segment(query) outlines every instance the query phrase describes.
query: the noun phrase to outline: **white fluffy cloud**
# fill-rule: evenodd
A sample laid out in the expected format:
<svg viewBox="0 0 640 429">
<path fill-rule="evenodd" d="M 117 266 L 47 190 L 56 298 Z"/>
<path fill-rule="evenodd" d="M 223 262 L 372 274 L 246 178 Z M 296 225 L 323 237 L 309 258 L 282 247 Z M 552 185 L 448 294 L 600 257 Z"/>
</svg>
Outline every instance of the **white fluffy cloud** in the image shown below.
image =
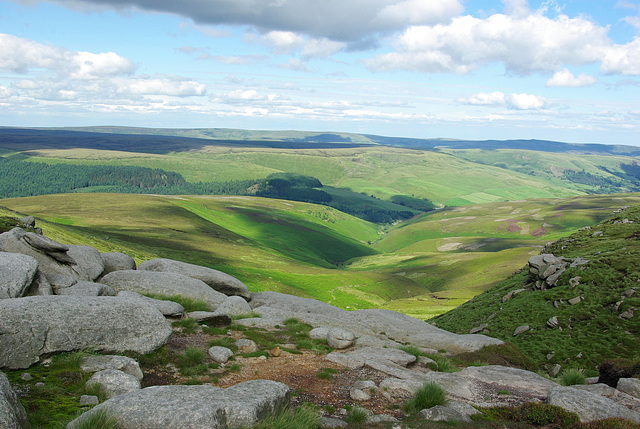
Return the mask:
<svg viewBox="0 0 640 429">
<path fill-rule="evenodd" d="M 177 78 L 168 78 L 141 78 L 129 79 L 118 82 L 117 91 L 122 94 L 153 95 L 161 95 L 182 97 L 195 96 L 201 96 L 205 95 L 207 90 L 205 85 L 189 80 Z"/>
<path fill-rule="evenodd" d="M 475 94 L 468 98 L 460 100 L 459 101 L 465 104 L 488 106 L 502 106 L 517 110 L 537 110 L 542 108 L 545 106 L 546 102 L 545 98 L 531 94 L 521 93 L 514 93 L 507 95 L 502 92 L 497 91 L 490 93 L 481 93 Z"/>
<path fill-rule="evenodd" d="M 590 75 L 585 74 L 581 74 L 576 77 L 566 68 L 556 73 L 546 82 L 546 87 L 581 87 L 590 86 L 596 83 L 597 79 Z"/>
<path fill-rule="evenodd" d="M 495 14 L 483 19 L 467 16 L 455 17 L 450 24 L 430 26 L 414 26 L 405 31 L 398 41 L 395 52 L 384 54 L 368 61 L 369 69 L 376 70 L 407 69 L 429 72 L 445 72 L 466 73 L 478 67 L 492 63 L 501 63 L 511 72 L 525 74 L 535 71 L 555 71 L 565 64 L 584 64 L 600 61 L 610 44 L 607 34 L 607 28 L 599 26 L 583 17 L 571 18 L 564 14 L 552 19 L 539 12 L 520 17 L 521 12 L 513 11 L 514 15 Z"/>
</svg>

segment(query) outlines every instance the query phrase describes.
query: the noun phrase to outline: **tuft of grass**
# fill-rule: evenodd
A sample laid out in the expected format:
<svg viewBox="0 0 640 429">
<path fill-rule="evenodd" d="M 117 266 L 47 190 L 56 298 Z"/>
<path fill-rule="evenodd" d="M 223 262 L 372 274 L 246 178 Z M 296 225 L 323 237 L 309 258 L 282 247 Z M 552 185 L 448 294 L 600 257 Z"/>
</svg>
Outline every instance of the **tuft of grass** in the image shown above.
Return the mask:
<svg viewBox="0 0 640 429">
<path fill-rule="evenodd" d="M 238 350 L 238 348 L 235 344 L 235 340 L 231 337 L 229 337 L 225 336 L 217 339 L 212 340 L 208 342 L 209 347 L 219 346 L 228 348 L 234 352 Z"/>
<path fill-rule="evenodd" d="M 368 415 L 366 410 L 357 406 L 353 406 L 349 411 L 347 415 L 345 416 L 344 421 L 350 425 L 361 425 L 365 423 L 368 419 Z"/>
<path fill-rule="evenodd" d="M 180 319 L 172 323 L 172 326 L 181 329 L 182 334 L 188 335 L 195 334 L 199 325 L 195 319 Z"/>
<path fill-rule="evenodd" d="M 431 368 L 440 372 L 444 372 L 449 373 L 459 371 L 459 368 L 454 365 L 451 360 L 447 356 L 440 354 L 424 354 L 424 356 L 429 358 L 436 362 L 438 368 Z"/>
<path fill-rule="evenodd" d="M 112 417 L 108 417 L 105 410 L 100 410 L 93 413 L 87 418 L 82 420 L 76 427 L 78 429 L 119 429 L 120 425 L 118 424 L 116 419 Z"/>
<path fill-rule="evenodd" d="M 472 419 L 476 421 L 493 421 L 517 423 L 527 423 L 532 425 L 559 428 L 565 428 L 572 427 L 579 424 L 580 420 L 576 414 L 566 411 L 560 407 L 546 404 L 534 403 L 526 403 L 516 407 L 500 407 L 480 408 L 480 413 L 472 416 Z"/>
<path fill-rule="evenodd" d="M 331 380 L 333 379 L 333 375 L 338 373 L 339 371 L 334 368 L 330 368 L 326 367 L 328 368 L 322 368 L 316 372 L 315 376 L 318 378 L 327 380 Z"/>
<path fill-rule="evenodd" d="M 399 348 L 399 349 L 416 357 L 416 363 L 419 362 L 420 358 L 422 354 L 421 350 L 417 347 L 413 345 L 404 345 L 400 347 Z"/>
<path fill-rule="evenodd" d="M 288 408 L 284 410 L 260 420 L 259 422 L 249 427 L 243 427 L 240 429 L 272 429 L 276 428 L 281 429 L 317 429 L 319 426 L 319 413 L 311 407 L 305 406 L 304 405 L 292 410 Z"/>
<path fill-rule="evenodd" d="M 559 377 L 559 383 L 565 386 L 580 385 L 585 384 L 585 378 L 583 369 L 578 369 L 570 368 L 572 369 L 567 369 L 562 372 Z"/>
<path fill-rule="evenodd" d="M 225 335 L 229 332 L 227 328 L 210 327 L 211 326 L 202 326 L 202 332 L 209 335 Z"/>
<path fill-rule="evenodd" d="M 494 365 L 500 365 L 535 371 L 537 366 L 534 360 L 523 352 L 513 344 L 507 342 L 503 344 L 486 346 L 479 350 L 472 352 L 463 353 L 456 356 L 457 359 L 471 366 Z"/>
<path fill-rule="evenodd" d="M 414 396 L 405 402 L 405 411 L 411 414 L 416 414 L 422 410 L 433 407 L 437 405 L 444 405 L 446 401 L 446 392 L 440 386 L 433 382 L 429 382 L 422 385 L 418 390 Z"/>
<path fill-rule="evenodd" d="M 251 312 L 243 314 L 235 315 L 231 317 L 233 321 L 234 320 L 238 320 L 242 319 L 251 318 L 261 317 L 262 316 L 258 313 L 254 311 L 251 311 Z"/>
</svg>

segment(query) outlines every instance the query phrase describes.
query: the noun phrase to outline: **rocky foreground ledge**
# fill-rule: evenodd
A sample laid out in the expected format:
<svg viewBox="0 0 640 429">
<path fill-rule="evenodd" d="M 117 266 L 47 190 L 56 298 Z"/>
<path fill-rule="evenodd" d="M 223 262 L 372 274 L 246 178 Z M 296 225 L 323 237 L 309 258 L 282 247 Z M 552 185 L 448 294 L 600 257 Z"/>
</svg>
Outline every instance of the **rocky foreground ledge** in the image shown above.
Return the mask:
<svg viewBox="0 0 640 429">
<path fill-rule="evenodd" d="M 0 235 L 0 368 L 24 369 L 53 354 L 87 349 L 114 355 L 96 367 L 93 379 L 111 393 L 109 398 L 69 424 L 71 429 L 101 410 L 116 419 L 121 428 L 203 428 L 208 427 L 232 428 L 251 424 L 270 413 L 283 409 L 289 402 L 289 388 L 282 383 L 270 380 L 251 380 L 223 389 L 211 385 L 191 386 L 157 386 L 140 389 L 141 372 L 135 361 L 116 355 L 130 351 L 146 354 L 168 343 L 172 332 L 170 320 L 189 317 L 228 325 L 233 315 L 252 313 L 259 316 L 237 320 L 243 325 L 270 329 L 293 317 L 313 326 L 312 338 L 326 339 L 334 351 L 325 356 L 326 360 L 352 369 L 367 367 L 385 375 L 378 385 L 353 385 L 353 401 L 365 400 L 368 389 L 384 389 L 390 396 L 414 393 L 426 382 L 432 381 L 444 388 L 450 400 L 447 409 L 424 413 L 435 419 L 464 420 L 477 411 L 474 407 L 520 404 L 526 402 L 546 402 L 577 413 L 583 422 L 618 417 L 640 423 L 640 382 L 634 378 L 624 382 L 625 392 L 602 384 L 577 388 L 565 387 L 529 371 L 499 366 L 470 367 L 452 374 L 433 371 L 423 364 L 417 366 L 415 356 L 399 349 L 408 343 L 426 353 L 445 351 L 451 355 L 478 350 L 489 345 L 500 345 L 502 341 L 482 335 L 457 335 L 396 312 L 383 310 L 345 311 L 320 301 L 272 292 L 250 293 L 242 282 L 217 270 L 165 259 L 146 261 L 138 267 L 129 256 L 119 253 L 101 253 L 89 246 L 67 246 L 19 227 Z M 0 371 L 0 428 L 29 428 L 25 412 L 7 378 Z M 183 295 L 205 301 L 210 311 L 187 315 L 178 303 L 147 298 L 141 294 Z M 33 228 L 33 217 L 22 220 Z"/>
</svg>

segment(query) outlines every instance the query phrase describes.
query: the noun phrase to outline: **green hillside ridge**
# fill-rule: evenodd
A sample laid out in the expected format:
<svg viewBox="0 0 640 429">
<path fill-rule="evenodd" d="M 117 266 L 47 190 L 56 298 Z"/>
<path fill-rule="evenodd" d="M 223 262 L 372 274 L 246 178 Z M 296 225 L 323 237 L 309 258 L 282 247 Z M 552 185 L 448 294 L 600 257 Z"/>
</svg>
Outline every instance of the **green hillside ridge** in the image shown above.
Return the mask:
<svg viewBox="0 0 640 429">
<path fill-rule="evenodd" d="M 637 264 L 640 259 L 640 206 L 634 206 L 590 228 L 585 228 L 544 248 L 544 252 L 567 258 L 581 257 L 589 261 L 586 265 L 569 268 L 561 275 L 557 286 L 543 291 L 525 291 L 503 302 L 503 297 L 511 291 L 527 287 L 528 269 L 523 270 L 479 295 L 472 300 L 449 312 L 431 319 L 437 326 L 459 333 L 468 333 L 475 327 L 487 322 L 487 334 L 513 343 L 540 364 L 542 369 L 550 369 L 552 365 L 559 364 L 565 367 L 581 368 L 591 375 L 595 374 L 595 366 L 608 359 L 618 358 L 640 360 L 640 273 Z M 550 329 L 545 326 L 548 319 L 558 317 L 559 328 Z M 530 325 L 529 330 L 515 337 L 514 330 L 520 325 Z M 567 302 L 574 297 L 584 297 L 582 301 L 573 306 Z M 578 278 L 579 284 L 573 288 L 569 280 Z"/>
<path fill-rule="evenodd" d="M 640 203 L 640 195 L 591 196 L 467 206 L 434 211 L 397 226 L 383 228 L 328 207 L 305 203 L 254 197 L 129 195 L 109 194 L 65 194 L 0 200 L 0 205 L 24 214 L 36 215 L 47 236 L 64 243 L 91 245 L 101 251 L 120 251 L 131 255 L 139 262 L 159 256 L 207 266 L 227 272 L 243 281 L 253 292 L 271 290 L 319 299 L 343 308 L 387 308 L 423 319 L 440 314 L 461 304 L 505 278 L 522 266 L 548 242 L 606 218 L 618 207 Z"/>
</svg>

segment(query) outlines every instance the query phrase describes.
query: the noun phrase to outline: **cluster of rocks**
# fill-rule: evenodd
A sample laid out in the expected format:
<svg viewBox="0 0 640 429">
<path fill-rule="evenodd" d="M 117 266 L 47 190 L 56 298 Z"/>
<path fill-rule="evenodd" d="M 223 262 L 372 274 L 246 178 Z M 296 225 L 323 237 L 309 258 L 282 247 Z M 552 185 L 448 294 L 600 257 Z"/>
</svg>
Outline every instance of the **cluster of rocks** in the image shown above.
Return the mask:
<svg viewBox="0 0 640 429">
<path fill-rule="evenodd" d="M 568 267 L 575 267 L 587 264 L 589 261 L 580 257 L 572 259 L 568 259 L 563 257 L 557 257 L 552 254 L 544 253 L 530 257 L 528 261 L 529 273 L 529 287 L 534 290 L 544 290 L 556 286 L 561 275 L 565 272 Z"/>
<path fill-rule="evenodd" d="M 369 368 L 385 375 L 378 383 L 362 380 L 355 383 L 349 394 L 354 401 L 364 403 L 373 391 L 383 392 L 391 398 L 412 395 L 426 382 L 435 382 L 446 391 L 449 401 L 446 405 L 421 412 L 422 418 L 441 421 L 464 420 L 479 407 L 519 404 L 525 402 L 547 402 L 577 413 L 584 422 L 618 416 L 640 423 L 640 401 L 638 393 L 624 393 L 614 387 L 585 389 L 565 387 L 532 372 L 499 366 L 470 367 L 454 374 L 433 371 L 437 364 L 401 350 L 408 343 L 426 353 L 446 352 L 451 355 L 478 350 L 485 346 L 503 344 L 500 340 L 477 334 L 457 335 L 405 315 L 385 310 L 345 311 L 320 301 L 272 292 L 250 293 L 244 284 L 232 277 L 212 269 L 165 259 L 146 261 L 137 268 L 130 257 L 117 253 L 100 253 L 89 246 L 65 246 L 36 233 L 17 228 L 0 235 L 0 297 L 0 337 L 0 368 L 26 368 L 53 353 L 87 349 L 117 355 L 92 357 L 81 362 L 81 370 L 94 373 L 88 382 L 102 386 L 109 398 L 69 424 L 70 428 L 77 427 L 96 413 L 104 412 L 123 428 L 155 427 L 178 428 L 220 427 L 232 428 L 250 424 L 270 413 L 279 411 L 289 403 L 289 388 L 280 382 L 268 380 L 246 381 L 225 389 L 209 385 L 140 387 L 141 371 L 136 362 L 116 354 L 126 351 L 149 353 L 167 342 L 173 331 L 168 318 L 185 317 L 229 324 L 229 315 L 253 313 L 257 316 L 238 320 L 242 325 L 273 329 L 292 317 L 313 326 L 311 337 L 325 339 L 334 350 L 324 358 L 347 368 Z M 4 375 L 0 371 L 0 419 L 0 427 L 29 428 L 24 410 Z M 141 296 L 148 293 L 194 297 L 206 301 L 210 311 L 186 314 L 179 304 Z M 212 347 L 208 353 L 212 359 L 222 363 L 230 357 L 228 349 Z M 248 352 L 256 345 L 246 340 L 235 345 Z M 391 416 L 370 416 L 370 421 L 393 421 Z M 345 422 L 325 421 L 326 427 L 344 426 Z M 97 398 L 85 397 L 83 403 L 96 404 Z M 634 379 L 618 385 L 635 384 Z"/>
</svg>

